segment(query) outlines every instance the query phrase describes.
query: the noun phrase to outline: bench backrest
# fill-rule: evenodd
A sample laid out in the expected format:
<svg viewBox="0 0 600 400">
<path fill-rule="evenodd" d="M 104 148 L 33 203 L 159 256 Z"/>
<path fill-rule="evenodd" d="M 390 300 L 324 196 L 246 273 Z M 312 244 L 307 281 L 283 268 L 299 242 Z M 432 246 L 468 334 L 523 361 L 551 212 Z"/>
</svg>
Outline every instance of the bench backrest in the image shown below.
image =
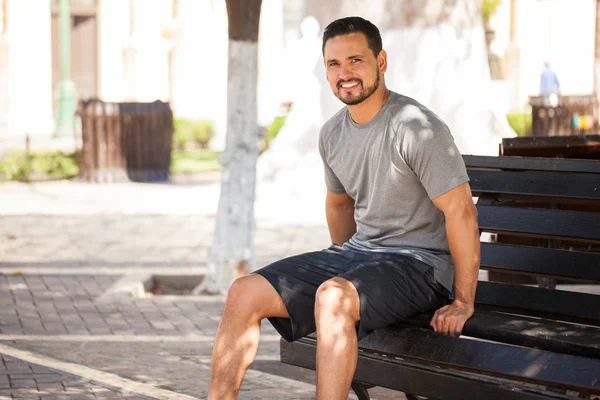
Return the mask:
<svg viewBox="0 0 600 400">
<path fill-rule="evenodd" d="M 477 205 L 480 231 L 497 234 L 513 239 L 500 243 L 482 243 L 481 265 L 482 269 L 570 280 L 576 283 L 600 283 L 600 161 L 588 160 L 508 157 L 464 156 L 473 195 L 479 198 Z M 490 282 L 479 282 L 476 303 L 484 307 L 600 326 L 600 295 Z"/>
</svg>

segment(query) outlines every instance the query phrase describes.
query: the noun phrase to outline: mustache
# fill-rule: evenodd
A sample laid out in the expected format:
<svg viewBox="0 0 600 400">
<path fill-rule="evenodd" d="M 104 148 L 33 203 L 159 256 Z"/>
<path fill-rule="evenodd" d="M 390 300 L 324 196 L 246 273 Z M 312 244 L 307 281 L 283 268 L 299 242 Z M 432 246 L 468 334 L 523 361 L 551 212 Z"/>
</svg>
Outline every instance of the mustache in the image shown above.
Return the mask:
<svg viewBox="0 0 600 400">
<path fill-rule="evenodd" d="M 363 84 L 362 80 L 358 79 L 351 79 L 349 80 L 339 80 L 336 85 L 336 86 L 338 89 L 342 87 L 340 86 L 345 83 L 357 82 L 361 85 Z"/>
</svg>

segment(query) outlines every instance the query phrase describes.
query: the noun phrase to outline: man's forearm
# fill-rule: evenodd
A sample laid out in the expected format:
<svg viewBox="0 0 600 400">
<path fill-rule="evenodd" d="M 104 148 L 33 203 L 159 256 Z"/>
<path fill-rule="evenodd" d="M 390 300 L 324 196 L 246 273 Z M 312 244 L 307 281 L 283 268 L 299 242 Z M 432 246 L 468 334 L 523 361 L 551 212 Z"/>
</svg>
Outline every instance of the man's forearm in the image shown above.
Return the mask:
<svg viewBox="0 0 600 400">
<path fill-rule="evenodd" d="M 356 224 L 354 218 L 354 206 L 343 206 L 333 207 L 327 204 L 326 211 L 326 216 L 331 239 L 333 243 L 341 246 L 351 238 L 356 231 Z"/>
<path fill-rule="evenodd" d="M 480 251 L 479 232 L 477 222 L 477 212 L 474 208 L 466 208 L 450 215 L 446 215 L 446 230 L 451 253 L 455 266 L 455 300 L 468 305 L 473 305 L 475 300 L 475 295 L 480 262 Z"/>
</svg>

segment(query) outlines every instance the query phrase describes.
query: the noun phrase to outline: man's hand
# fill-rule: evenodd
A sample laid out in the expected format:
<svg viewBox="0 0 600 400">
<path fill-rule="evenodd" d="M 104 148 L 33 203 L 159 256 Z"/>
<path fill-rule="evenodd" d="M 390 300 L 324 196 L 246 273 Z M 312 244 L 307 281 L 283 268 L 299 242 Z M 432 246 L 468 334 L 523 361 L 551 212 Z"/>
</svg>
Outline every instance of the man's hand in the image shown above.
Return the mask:
<svg viewBox="0 0 600 400">
<path fill-rule="evenodd" d="M 473 304 L 468 304 L 455 300 L 454 302 L 437 310 L 432 319 L 430 324 L 436 333 L 458 337 L 461 333 L 465 323 L 474 313 L 474 308 Z"/>
</svg>

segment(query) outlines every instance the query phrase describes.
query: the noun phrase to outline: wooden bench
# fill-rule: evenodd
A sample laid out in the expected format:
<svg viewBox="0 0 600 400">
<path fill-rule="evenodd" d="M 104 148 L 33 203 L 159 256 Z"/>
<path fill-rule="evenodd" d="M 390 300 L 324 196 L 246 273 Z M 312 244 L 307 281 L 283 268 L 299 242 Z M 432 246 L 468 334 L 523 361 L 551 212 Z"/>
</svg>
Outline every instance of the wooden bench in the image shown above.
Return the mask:
<svg viewBox="0 0 600 400">
<path fill-rule="evenodd" d="M 460 338 L 437 335 L 429 326 L 433 313 L 418 315 L 402 324 L 375 331 L 359 342 L 359 358 L 353 388 L 360 400 L 369 400 L 368 388 L 378 386 L 404 391 L 411 400 L 424 396 L 431 399 L 460 400 L 600 398 L 600 285 L 600 280 L 600 161 L 588 160 L 506 157 L 464 156 L 474 196 L 478 196 L 477 208 L 480 231 L 512 239 L 499 243 L 481 242 L 481 269 L 527 275 L 558 280 L 558 290 L 530 285 L 517 285 L 480 280 L 477 289 L 475 314 L 467 323 Z M 281 340 L 281 362 L 314 370 L 316 343 L 314 334 L 290 344 Z M 566 280 L 580 285 L 568 286 L 569 292 L 559 285 Z M 582 284 L 588 285 L 589 293 L 581 293 Z"/>
</svg>

